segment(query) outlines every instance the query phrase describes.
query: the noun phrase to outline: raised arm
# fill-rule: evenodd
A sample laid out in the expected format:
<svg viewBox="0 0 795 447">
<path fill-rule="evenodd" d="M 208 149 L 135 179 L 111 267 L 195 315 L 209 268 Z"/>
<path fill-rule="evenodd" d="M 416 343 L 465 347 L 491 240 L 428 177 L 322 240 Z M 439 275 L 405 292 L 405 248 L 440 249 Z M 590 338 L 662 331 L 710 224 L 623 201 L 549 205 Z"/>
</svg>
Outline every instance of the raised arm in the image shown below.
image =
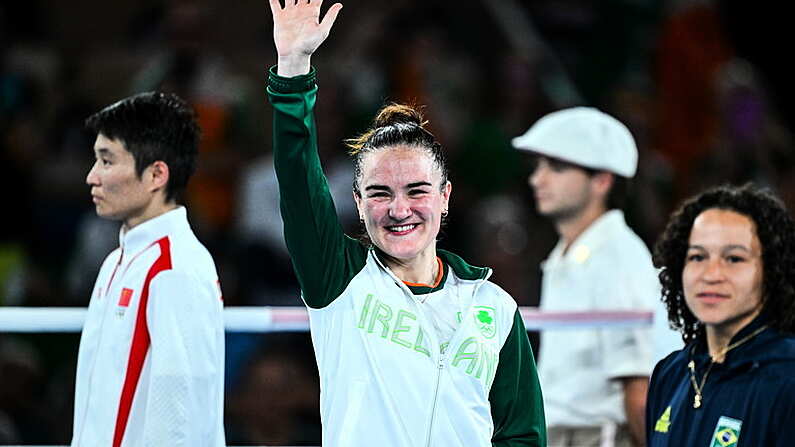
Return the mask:
<svg viewBox="0 0 795 447">
<path fill-rule="evenodd" d="M 339 221 L 317 151 L 317 140 L 314 110 L 318 90 L 315 81 L 315 72 L 309 65 L 310 57 L 327 36 L 341 6 L 337 4 L 333 5 L 322 21 L 318 21 L 321 1 L 317 0 L 295 4 L 292 0 L 282 9 L 277 0 L 270 1 L 274 19 L 274 34 L 279 60 L 277 67 L 270 70 L 268 92 L 269 99 L 274 108 L 273 121 L 274 164 L 279 184 L 280 200 L 286 242 L 305 303 L 314 308 L 324 307 L 333 301 L 366 263 L 366 250 L 361 244 L 345 235 Z"/>
<path fill-rule="evenodd" d="M 291 0 L 285 0 L 285 6 L 281 7 L 279 0 L 269 0 L 274 24 L 274 41 L 278 56 L 277 75 L 284 77 L 292 77 L 309 73 L 311 56 L 328 36 L 339 12 L 342 8 L 342 4 L 336 3 L 330 7 L 323 20 L 319 22 L 322 0 L 297 1 Z"/>
</svg>

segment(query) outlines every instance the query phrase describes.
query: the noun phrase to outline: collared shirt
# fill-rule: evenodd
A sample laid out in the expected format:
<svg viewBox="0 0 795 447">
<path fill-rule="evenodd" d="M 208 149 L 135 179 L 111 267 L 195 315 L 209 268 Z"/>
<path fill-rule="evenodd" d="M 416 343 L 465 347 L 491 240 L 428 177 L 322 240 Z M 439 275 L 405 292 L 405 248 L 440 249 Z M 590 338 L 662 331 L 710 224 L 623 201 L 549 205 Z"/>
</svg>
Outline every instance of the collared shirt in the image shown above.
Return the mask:
<svg viewBox="0 0 795 447">
<path fill-rule="evenodd" d="M 617 377 L 649 376 L 654 366 L 654 347 L 651 328 L 618 329 L 614 328 L 595 329 L 549 330 L 542 333 L 539 360 L 539 375 L 544 393 L 544 402 L 548 425 L 587 426 L 599 426 L 609 423 L 621 424 L 626 421 L 623 403 L 623 388 Z M 543 265 L 541 309 L 545 311 L 560 311 L 581 312 L 593 310 L 661 310 L 659 286 L 648 249 L 638 236 L 626 225 L 623 213 L 618 210 L 611 210 L 599 217 L 564 251 L 563 241 L 559 242 Z"/>
</svg>

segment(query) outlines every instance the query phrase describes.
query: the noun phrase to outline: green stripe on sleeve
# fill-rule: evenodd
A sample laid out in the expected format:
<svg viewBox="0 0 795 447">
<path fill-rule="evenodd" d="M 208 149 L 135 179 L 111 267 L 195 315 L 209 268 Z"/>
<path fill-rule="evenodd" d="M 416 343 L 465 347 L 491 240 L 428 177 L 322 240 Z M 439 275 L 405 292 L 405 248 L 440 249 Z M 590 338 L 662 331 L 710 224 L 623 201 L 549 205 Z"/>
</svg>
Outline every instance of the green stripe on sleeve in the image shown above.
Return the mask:
<svg viewBox="0 0 795 447">
<path fill-rule="evenodd" d="M 527 333 L 520 313 L 517 308 L 512 329 L 500 352 L 498 368 L 489 396 L 494 427 L 492 446 L 499 447 L 535 446 L 546 447 L 546 427 L 541 389 L 534 359 Z"/>
</svg>

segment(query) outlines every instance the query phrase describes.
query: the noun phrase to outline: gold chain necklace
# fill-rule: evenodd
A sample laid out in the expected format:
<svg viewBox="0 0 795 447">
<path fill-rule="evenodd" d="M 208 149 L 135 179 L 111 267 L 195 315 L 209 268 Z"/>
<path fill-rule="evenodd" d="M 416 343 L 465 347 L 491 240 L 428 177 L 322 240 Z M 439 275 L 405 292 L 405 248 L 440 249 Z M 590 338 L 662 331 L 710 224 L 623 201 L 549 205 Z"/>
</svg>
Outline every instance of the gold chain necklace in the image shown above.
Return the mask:
<svg viewBox="0 0 795 447">
<path fill-rule="evenodd" d="M 728 352 L 753 338 L 767 328 L 766 325 L 759 328 L 750 334 L 738 341 L 725 347 L 719 352 L 715 356 L 711 356 L 711 361 L 704 374 L 699 384 L 696 380 L 695 375 L 695 364 L 694 360 L 690 360 L 688 367 L 690 371 L 690 380 L 695 392 L 693 404 L 693 408 L 698 408 L 701 406 L 702 396 L 702 391 L 705 385 L 708 376 L 715 363 L 715 358 L 725 357 Z"/>
</svg>

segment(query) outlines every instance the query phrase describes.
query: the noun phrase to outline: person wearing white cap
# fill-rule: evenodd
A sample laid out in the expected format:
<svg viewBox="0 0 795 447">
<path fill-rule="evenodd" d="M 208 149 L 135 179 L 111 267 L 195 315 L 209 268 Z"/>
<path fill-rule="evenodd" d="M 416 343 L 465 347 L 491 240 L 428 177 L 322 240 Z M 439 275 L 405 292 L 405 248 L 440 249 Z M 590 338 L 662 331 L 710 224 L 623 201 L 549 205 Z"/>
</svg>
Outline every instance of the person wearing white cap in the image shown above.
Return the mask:
<svg viewBox="0 0 795 447">
<path fill-rule="evenodd" d="M 627 226 L 621 208 L 626 194 L 628 181 L 636 174 L 638 154 L 634 139 L 625 125 L 595 108 L 577 107 L 555 112 L 543 117 L 524 134 L 513 139 L 513 146 L 534 156 L 536 164 L 529 177 L 538 213 L 552 220 L 561 239 L 542 266 L 541 309 L 545 311 L 656 310 L 662 311 L 658 282 L 649 251 L 641 239 Z M 628 446 L 644 444 L 644 415 L 649 376 L 657 359 L 652 330 L 648 328 L 604 328 L 542 332 L 539 359 L 539 376 L 543 390 L 550 447 Z"/>
</svg>

